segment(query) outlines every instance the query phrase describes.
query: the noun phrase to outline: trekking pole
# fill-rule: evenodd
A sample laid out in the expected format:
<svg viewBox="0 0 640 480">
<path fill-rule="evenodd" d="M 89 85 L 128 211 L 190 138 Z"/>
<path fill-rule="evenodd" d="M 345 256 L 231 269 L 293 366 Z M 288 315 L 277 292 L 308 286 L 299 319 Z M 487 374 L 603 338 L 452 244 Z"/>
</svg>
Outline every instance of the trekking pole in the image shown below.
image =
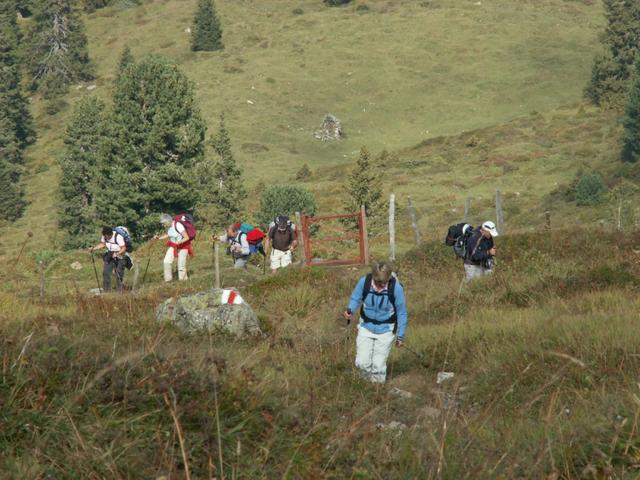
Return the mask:
<svg viewBox="0 0 640 480">
<path fill-rule="evenodd" d="M 31 231 L 27 232 L 27 237 L 21 246 L 19 253 L 14 263 L 14 268 L 18 263 L 26 246 L 26 245 L 33 236 L 33 234 Z"/>
<path fill-rule="evenodd" d="M 420 361 L 421 366 L 428 369 L 429 368 L 429 364 L 424 360 L 424 356 L 423 354 L 418 352 L 409 346 L 405 343 L 402 347 L 406 349 L 419 359 Z"/>
<path fill-rule="evenodd" d="M 90 252 L 90 255 L 92 263 L 96 281 L 97 283 L 99 293 L 100 292 L 102 291 L 101 285 L 100 284 L 96 266 L 95 263 L 93 252 Z"/>
<path fill-rule="evenodd" d="M 145 282 L 146 278 L 151 259 L 151 251 L 153 244 L 152 242 L 158 238 L 154 237 L 149 243 L 149 246 L 147 250 L 147 254 L 149 254 L 149 257 L 146 264 L 144 272 L 142 281 L 140 287 L 141 289 Z"/>
</svg>

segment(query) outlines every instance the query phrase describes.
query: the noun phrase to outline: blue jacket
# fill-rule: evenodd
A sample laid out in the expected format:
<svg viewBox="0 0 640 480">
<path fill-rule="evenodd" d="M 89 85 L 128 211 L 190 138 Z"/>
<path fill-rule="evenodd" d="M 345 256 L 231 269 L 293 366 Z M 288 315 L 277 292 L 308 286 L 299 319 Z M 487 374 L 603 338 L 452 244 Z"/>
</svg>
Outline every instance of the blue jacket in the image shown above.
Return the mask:
<svg viewBox="0 0 640 480">
<path fill-rule="evenodd" d="M 484 261 L 492 256 L 488 253 L 494 245 L 493 238 L 484 238 L 480 229 L 476 229 L 472 234 L 467 241 L 467 257 L 464 261 L 465 264 L 476 265 L 482 265 Z"/>
<path fill-rule="evenodd" d="M 381 296 L 368 293 L 364 301 L 364 313 L 369 319 L 381 321 L 390 319 L 394 313 L 394 308 L 387 295 Z M 395 303 L 398 326 L 397 335 L 400 339 L 404 338 L 408 317 L 404 292 L 400 282 L 396 280 L 394 289 L 395 299 Z M 348 309 L 355 314 L 362 303 L 363 292 L 367 276 L 363 276 L 356 285 L 351 296 Z M 377 334 L 386 333 L 394 329 L 394 324 L 377 324 L 363 321 L 362 326 L 371 332 Z M 382 293 L 386 293 L 386 289 Z"/>
</svg>

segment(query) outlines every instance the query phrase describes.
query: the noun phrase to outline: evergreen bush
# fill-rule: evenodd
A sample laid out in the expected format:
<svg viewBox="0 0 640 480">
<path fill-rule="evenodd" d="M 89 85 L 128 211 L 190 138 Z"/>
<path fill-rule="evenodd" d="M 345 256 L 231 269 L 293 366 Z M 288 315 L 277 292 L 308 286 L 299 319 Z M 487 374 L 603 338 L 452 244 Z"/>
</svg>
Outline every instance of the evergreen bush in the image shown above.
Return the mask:
<svg viewBox="0 0 640 480">
<path fill-rule="evenodd" d="M 575 193 L 576 203 L 579 206 L 593 206 L 601 203 L 606 192 L 607 188 L 601 175 L 597 174 L 583 174 L 577 182 Z"/>
<path fill-rule="evenodd" d="M 222 29 L 218 18 L 216 12 L 213 0 L 199 0 L 197 9 L 192 28 L 191 47 L 192 51 L 213 51 L 220 50 L 224 48 L 222 37 Z"/>
<path fill-rule="evenodd" d="M 260 205 L 260 209 L 257 215 L 257 219 L 260 225 L 267 226 L 277 215 L 286 215 L 293 219 L 295 212 L 305 213 L 312 216 L 316 214 L 317 210 L 316 202 L 313 194 L 303 187 L 291 185 L 278 185 L 268 188 L 262 195 Z"/>
</svg>

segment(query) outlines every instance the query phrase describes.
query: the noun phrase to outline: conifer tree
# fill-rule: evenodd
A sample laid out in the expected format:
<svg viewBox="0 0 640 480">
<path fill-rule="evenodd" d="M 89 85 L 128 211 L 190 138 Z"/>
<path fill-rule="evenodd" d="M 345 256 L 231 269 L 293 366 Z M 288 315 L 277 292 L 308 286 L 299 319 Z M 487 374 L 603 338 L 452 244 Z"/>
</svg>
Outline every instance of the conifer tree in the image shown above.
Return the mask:
<svg viewBox="0 0 640 480">
<path fill-rule="evenodd" d="M 195 166 L 202 161 L 205 146 L 204 139 L 206 128 L 195 102 L 192 85 L 181 71 L 173 64 L 162 58 L 151 56 L 136 62 L 124 70 L 116 86 L 114 101 L 113 121 L 108 122 L 109 137 L 103 148 L 96 199 L 96 209 L 99 217 L 103 222 L 124 224 L 134 229 L 136 235 L 144 237 L 157 230 L 157 217 L 160 213 L 188 211 L 193 210 L 197 194 L 195 186 Z"/>
<path fill-rule="evenodd" d="M 360 154 L 355 167 L 349 176 L 346 187 L 349 194 L 349 197 L 345 203 L 346 210 L 350 212 L 358 212 L 363 205 L 367 216 L 373 219 L 380 215 L 382 208 L 382 194 L 381 175 L 379 169 L 371 160 L 370 154 L 367 148 L 363 146 L 360 151 Z"/>
<path fill-rule="evenodd" d="M 605 49 L 604 54 L 597 56 L 593 64 L 591 79 L 585 91 L 585 96 L 597 104 L 612 103 L 616 104 L 623 99 L 628 87 L 628 81 L 632 72 L 634 62 L 640 47 L 640 3 L 636 0 L 604 0 L 605 11 L 607 19 L 607 27 L 601 40 Z"/>
<path fill-rule="evenodd" d="M 3 207 L 0 211 L 0 219 L 13 221 L 21 216 L 26 205 L 24 198 L 24 191 L 20 179 L 23 167 L 22 152 L 15 135 L 15 127 L 9 118 L 0 111 L 0 201 Z"/>
<path fill-rule="evenodd" d="M 94 239 L 98 225 L 95 209 L 95 201 L 97 170 L 105 138 L 105 106 L 101 101 L 93 97 L 85 97 L 77 104 L 71 121 L 67 128 L 65 140 L 65 152 L 60 161 L 61 171 L 59 187 L 59 228 L 67 234 L 64 243 L 66 248 L 75 248 L 87 246 Z"/>
<path fill-rule="evenodd" d="M 15 8 L 20 15 L 24 18 L 30 17 L 33 13 L 34 0 L 16 0 L 15 4 Z M 11 3 L 10 1 L 6 3 Z"/>
<path fill-rule="evenodd" d="M 118 82 L 123 72 L 129 65 L 134 63 L 135 59 L 128 45 L 123 49 L 118 64 L 116 78 L 116 83 Z"/>
<path fill-rule="evenodd" d="M 241 215 L 244 211 L 244 204 L 247 194 L 242 178 L 242 171 L 236 162 L 233 156 L 230 136 L 225 124 L 224 115 L 220 116 L 220 125 L 217 135 L 210 141 L 217 156 L 217 159 L 213 167 L 210 189 L 211 200 L 215 207 L 216 215 L 213 221 L 215 226 L 222 227 L 239 220 Z"/>
<path fill-rule="evenodd" d="M 222 29 L 218 18 L 216 12 L 213 0 L 199 0 L 197 10 L 195 15 L 192 29 L 191 48 L 194 51 L 211 51 L 222 50 L 224 47 L 222 37 Z"/>
<path fill-rule="evenodd" d="M 623 122 L 624 130 L 622 156 L 623 160 L 632 162 L 636 162 L 640 157 L 640 55 L 635 64 L 635 73 L 627 101 Z"/>
<path fill-rule="evenodd" d="M 18 44 L 21 39 L 19 30 L 16 20 L 16 6 L 9 2 L 0 2 L 0 115 L 7 116 L 15 131 L 16 139 L 20 148 L 24 148 L 35 140 L 33 121 L 29 110 L 28 103 L 21 90 L 21 75 L 18 52 Z"/>
<path fill-rule="evenodd" d="M 89 58 L 87 46 L 87 38 L 84 31 L 84 27 L 77 8 L 77 0 L 50 0 L 37 3 L 37 8 L 34 14 L 33 26 L 29 34 L 30 41 L 28 52 L 28 68 L 31 79 L 32 88 L 42 91 L 48 99 L 66 91 L 70 83 L 81 80 L 88 80 L 92 78 L 92 68 Z"/>
</svg>

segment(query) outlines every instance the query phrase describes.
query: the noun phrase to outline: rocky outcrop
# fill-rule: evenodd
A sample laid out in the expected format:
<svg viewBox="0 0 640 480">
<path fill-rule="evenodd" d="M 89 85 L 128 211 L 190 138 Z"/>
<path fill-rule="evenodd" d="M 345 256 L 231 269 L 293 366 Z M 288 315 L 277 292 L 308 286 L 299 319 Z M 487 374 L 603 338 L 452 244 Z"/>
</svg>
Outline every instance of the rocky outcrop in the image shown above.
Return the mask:
<svg viewBox="0 0 640 480">
<path fill-rule="evenodd" d="M 157 310 L 157 319 L 161 322 L 168 322 L 188 333 L 195 333 L 200 331 L 217 332 L 226 332 L 238 337 L 257 336 L 262 334 L 258 319 L 251 308 L 235 291 L 220 289 L 213 289 L 208 291 L 171 298 L 162 303 Z"/>
<path fill-rule="evenodd" d="M 341 122 L 338 118 L 331 114 L 327 114 L 324 119 L 320 128 L 320 129 L 314 132 L 314 138 L 324 141 L 335 140 L 340 140 L 344 135 L 342 128 Z"/>
</svg>

